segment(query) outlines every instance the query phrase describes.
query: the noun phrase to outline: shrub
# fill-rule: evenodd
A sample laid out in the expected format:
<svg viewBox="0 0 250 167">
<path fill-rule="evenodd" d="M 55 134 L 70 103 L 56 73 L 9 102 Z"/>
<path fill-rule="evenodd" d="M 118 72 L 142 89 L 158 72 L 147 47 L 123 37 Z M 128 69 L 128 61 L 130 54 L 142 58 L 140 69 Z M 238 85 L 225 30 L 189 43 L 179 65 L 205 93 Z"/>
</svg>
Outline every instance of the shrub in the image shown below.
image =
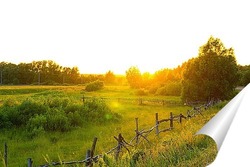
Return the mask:
<svg viewBox="0 0 250 167">
<path fill-rule="evenodd" d="M 32 131 L 34 129 L 44 129 L 45 125 L 46 125 L 47 119 L 44 115 L 35 115 L 34 117 L 30 118 L 27 124 L 27 129 L 28 131 Z"/>
<path fill-rule="evenodd" d="M 45 129 L 44 128 L 46 124 L 47 120 L 45 116 L 43 115 L 35 115 L 34 117 L 30 118 L 28 122 L 26 127 L 28 132 L 28 136 L 29 138 L 33 138 L 37 136 L 41 135 L 45 133 Z"/>
<path fill-rule="evenodd" d="M 6 114 L 0 111 L 0 129 L 3 128 L 7 128 L 11 126 L 11 122 L 9 122 L 9 121 L 6 115 L 4 115 Z"/>
<path fill-rule="evenodd" d="M 66 115 L 66 114 L 62 112 L 57 109 L 52 109 L 46 113 L 46 114 L 47 121 L 45 125 L 45 130 L 50 131 L 59 131 L 64 132 L 69 130 L 70 129 L 70 125 L 69 120 Z"/>
<path fill-rule="evenodd" d="M 136 90 L 135 94 L 138 96 L 144 96 L 148 95 L 148 91 L 144 89 L 140 89 Z"/>
<path fill-rule="evenodd" d="M 147 91 L 151 94 L 155 94 L 158 88 L 158 87 L 154 85 L 150 87 L 149 86 L 149 91 Z"/>
<path fill-rule="evenodd" d="M 97 99 L 93 99 L 87 100 L 83 103 L 70 103 L 70 98 L 66 97 L 62 98 L 49 96 L 49 98 L 40 98 L 40 97 L 35 100 L 30 98 L 25 100 L 19 104 L 11 100 L 7 100 L 0 108 L 0 129 L 18 127 L 26 128 L 29 137 L 32 138 L 46 131 L 59 131 L 64 132 L 69 130 L 74 127 L 82 127 L 84 123 L 91 123 L 100 124 L 104 123 L 108 121 L 116 121 L 121 117 L 117 114 L 113 113 L 105 102 L 101 100 Z"/>
<path fill-rule="evenodd" d="M 18 112 L 19 112 L 19 116 L 22 121 L 21 120 L 21 124 L 26 124 L 30 118 L 37 114 L 38 115 L 46 113 L 46 112 L 48 109 L 49 108 L 45 105 L 41 103 L 39 103 L 31 99 L 27 99 L 23 101 L 17 108 Z"/>
<path fill-rule="evenodd" d="M 179 96 L 181 95 L 181 91 L 182 87 L 181 88 L 181 83 L 177 82 L 172 82 L 168 83 L 164 86 L 157 89 L 156 94 L 157 95 L 172 96 Z"/>
<path fill-rule="evenodd" d="M 74 113 L 81 110 L 81 105 L 77 104 L 69 104 L 71 105 L 67 105 L 64 109 L 64 110 L 66 114 L 70 113 Z"/>
<path fill-rule="evenodd" d="M 70 126 L 75 127 L 81 127 L 83 124 L 83 118 L 82 120 L 81 116 L 77 110 L 76 112 L 72 112 L 68 113 L 67 117 L 68 117 L 70 125 Z"/>
<path fill-rule="evenodd" d="M 120 115 L 112 113 L 111 109 L 107 106 L 105 102 L 99 99 L 92 99 L 85 102 L 80 113 L 81 115 L 85 120 L 85 121 L 97 123 L 102 123 L 107 121 L 111 119 L 109 118 L 112 117 L 112 120 L 118 120 Z"/>
<path fill-rule="evenodd" d="M 96 91 L 102 89 L 104 86 L 104 82 L 97 80 L 95 81 L 90 83 L 86 85 L 85 90 L 89 92 L 92 91 Z"/>
</svg>

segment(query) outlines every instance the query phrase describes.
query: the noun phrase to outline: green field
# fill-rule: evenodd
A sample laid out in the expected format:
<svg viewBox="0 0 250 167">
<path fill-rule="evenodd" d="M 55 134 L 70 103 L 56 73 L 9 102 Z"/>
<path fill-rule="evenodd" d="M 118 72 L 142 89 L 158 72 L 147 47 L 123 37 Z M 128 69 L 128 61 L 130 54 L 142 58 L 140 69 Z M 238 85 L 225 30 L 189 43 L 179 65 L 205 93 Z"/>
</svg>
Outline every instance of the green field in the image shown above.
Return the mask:
<svg viewBox="0 0 250 167">
<path fill-rule="evenodd" d="M 80 121 L 79 125 L 73 122 L 69 122 L 76 127 L 61 129 L 57 127 L 51 130 L 51 126 L 44 130 L 39 128 L 35 129 L 27 130 L 27 127 L 33 127 L 35 119 L 27 120 L 33 124 L 25 126 L 7 126 L 1 129 L 0 136 L 0 165 L 4 164 L 4 143 L 8 143 L 8 166 L 26 166 L 27 162 L 27 158 L 32 158 L 34 166 L 38 166 L 50 162 L 81 160 L 85 159 L 86 150 L 90 149 L 94 137 L 98 137 L 95 154 L 104 154 L 117 145 L 115 138 L 120 132 L 128 143 L 135 135 L 135 118 L 139 118 L 139 130 L 145 129 L 149 129 L 155 125 L 155 113 L 159 113 L 159 119 L 168 118 L 171 111 L 174 115 L 182 113 L 186 115 L 187 110 L 192 107 L 182 105 L 180 97 L 153 96 L 149 95 L 140 97 L 135 95 L 135 91 L 125 86 L 105 86 L 103 90 L 92 92 L 85 92 L 83 86 L 0 86 L 0 103 L 1 107 L 10 108 L 14 106 L 21 108 L 27 103 L 43 105 L 50 105 L 50 112 L 54 111 L 59 112 L 84 105 L 82 99 L 85 96 L 85 103 L 90 100 L 94 99 L 104 98 L 103 102 L 109 109 L 109 111 L 100 116 L 86 113 L 86 115 L 73 115 L 72 120 Z M 216 114 L 223 105 L 219 104 L 203 112 L 203 116 L 199 115 L 191 119 L 183 120 L 182 125 L 174 121 L 174 130 L 162 133 L 157 137 L 154 130 L 148 136 L 149 144 L 144 140 L 136 147 L 129 147 L 130 154 L 124 148 L 119 158 L 118 162 L 114 161 L 113 154 L 105 155 L 105 159 L 100 159 L 96 166 L 196 166 L 205 166 L 214 160 L 217 152 L 215 144 L 209 137 L 199 136 L 194 137 L 194 135 L 202 126 Z M 138 105 L 136 98 L 165 100 L 179 105 L 165 105 L 149 103 Z M 160 125 L 160 128 L 169 127 L 169 122 Z M 119 98 L 129 99 L 132 101 L 118 101 Z M 140 153 L 144 153 L 137 160 L 136 156 Z M 65 107 L 64 109 L 61 104 L 65 102 Z M 39 114 L 33 116 L 38 118 Z"/>
</svg>

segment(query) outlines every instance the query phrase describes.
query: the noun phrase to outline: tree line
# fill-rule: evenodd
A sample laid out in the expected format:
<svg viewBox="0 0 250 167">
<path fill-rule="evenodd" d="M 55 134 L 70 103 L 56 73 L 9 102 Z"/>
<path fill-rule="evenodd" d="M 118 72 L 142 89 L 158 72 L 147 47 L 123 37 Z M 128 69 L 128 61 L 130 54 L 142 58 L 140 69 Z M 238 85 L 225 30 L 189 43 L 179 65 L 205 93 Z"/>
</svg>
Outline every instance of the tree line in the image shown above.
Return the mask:
<svg viewBox="0 0 250 167">
<path fill-rule="evenodd" d="M 80 74 L 78 67 L 64 67 L 51 60 L 43 60 L 41 61 L 34 61 L 30 63 L 22 63 L 16 64 L 5 62 L 0 62 L 0 84 L 5 85 L 28 85 L 32 84 L 37 85 L 56 85 L 79 84 L 83 84 L 92 82 L 97 80 L 104 81 L 106 84 L 123 83 L 121 76 L 116 76 L 112 71 L 108 71 L 105 75 L 93 74 Z"/>
<path fill-rule="evenodd" d="M 235 94 L 235 88 L 238 86 L 246 86 L 250 81 L 250 65 L 241 66 L 237 64 L 233 48 L 226 48 L 220 39 L 211 36 L 206 43 L 199 48 L 198 56 L 189 60 L 176 68 L 172 69 L 165 69 L 158 71 L 153 75 L 146 73 L 142 74 L 137 67 L 131 67 L 126 72 L 126 77 L 131 88 L 137 89 L 138 95 L 145 95 L 149 93 L 160 95 L 164 95 L 181 96 L 183 101 L 188 102 L 201 101 L 206 102 L 212 100 L 224 100 L 232 98 Z"/>
<path fill-rule="evenodd" d="M 135 89 L 137 94 L 140 95 L 152 94 L 159 95 L 182 96 L 183 101 L 199 101 L 197 100 L 207 101 L 213 99 L 228 99 L 233 96 L 236 86 L 244 86 L 250 83 L 250 65 L 241 66 L 237 64 L 233 49 L 225 47 L 220 39 L 212 37 L 210 37 L 207 42 L 199 48 L 198 56 L 190 59 L 177 67 L 172 69 L 165 68 L 155 72 L 154 74 L 147 73 L 141 73 L 138 67 L 132 66 L 126 72 L 126 76 L 120 76 L 116 75 L 111 71 L 106 72 L 106 74 L 100 74 L 96 75 L 92 74 L 80 74 L 78 67 L 63 67 L 51 60 L 35 61 L 28 63 L 21 63 L 17 65 L 12 63 L 0 62 L 0 84 L 22 85 L 27 84 L 59 85 L 72 84 L 100 83 L 95 81 L 103 82 L 107 85 L 124 85 L 128 84 L 131 88 Z"/>
</svg>

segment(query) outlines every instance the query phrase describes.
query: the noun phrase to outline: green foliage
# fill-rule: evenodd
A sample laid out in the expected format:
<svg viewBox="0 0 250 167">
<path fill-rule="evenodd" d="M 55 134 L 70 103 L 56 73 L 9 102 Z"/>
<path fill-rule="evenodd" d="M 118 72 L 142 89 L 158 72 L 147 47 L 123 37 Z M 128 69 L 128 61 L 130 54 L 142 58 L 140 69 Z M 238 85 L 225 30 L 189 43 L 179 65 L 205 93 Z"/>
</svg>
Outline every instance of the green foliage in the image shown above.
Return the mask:
<svg viewBox="0 0 250 167">
<path fill-rule="evenodd" d="M 45 89 L 41 88 L 36 89 L 32 88 L 28 88 L 24 89 L 1 89 L 0 91 L 0 95 L 13 95 L 24 94 L 39 93 L 45 91 Z"/>
<path fill-rule="evenodd" d="M 103 123 L 109 121 L 112 117 L 112 120 L 116 121 L 120 119 L 120 116 L 111 112 L 111 109 L 107 106 L 105 102 L 99 99 L 94 99 L 96 98 L 89 100 L 88 101 L 84 103 L 83 107 L 80 112 L 81 112 L 82 116 L 85 120 L 85 121 L 89 121 L 90 117 L 92 122 L 93 123 L 97 124 L 99 123 Z"/>
<path fill-rule="evenodd" d="M 0 75 L 0 78 L 2 82 L 1 84 L 8 84 L 12 85 L 23 84 L 35 84 L 54 85 L 67 83 L 74 84 L 80 83 L 80 78 L 79 69 L 76 67 L 71 68 L 67 67 L 63 67 L 51 60 L 44 60 L 42 61 L 34 61 L 31 63 L 21 63 L 17 65 L 12 63 L 0 62 L 0 70 L 2 74 L 2 79 Z"/>
<path fill-rule="evenodd" d="M 69 130 L 70 128 L 70 123 L 68 118 L 66 114 L 63 112 L 57 109 L 53 109 L 49 110 L 46 114 L 46 123 L 44 128 L 46 129 L 44 130 L 51 131 L 59 131 L 64 132 Z"/>
<path fill-rule="evenodd" d="M 115 82 L 116 77 L 112 71 L 109 71 L 105 74 L 104 79 L 105 83 L 108 84 L 114 84 Z"/>
<path fill-rule="evenodd" d="M 211 37 L 205 45 L 201 46 L 199 52 L 199 57 L 191 59 L 187 62 L 186 69 L 183 74 L 183 80 L 182 99 L 185 101 L 207 101 L 213 99 L 219 99 L 223 100 L 231 97 L 234 90 L 237 85 L 239 79 L 238 70 L 235 57 L 234 52 L 232 48 L 226 49 L 220 40 L 215 38 Z"/>
<path fill-rule="evenodd" d="M 182 66 L 178 66 L 177 68 L 171 69 L 164 69 L 157 71 L 153 74 L 148 73 L 148 72 L 141 74 L 139 69 L 136 67 L 130 67 L 126 72 L 126 77 L 129 84 L 131 88 L 138 89 L 136 92 L 137 95 L 145 95 L 148 93 L 157 95 L 161 95 L 168 96 L 168 95 L 173 96 L 180 96 L 181 94 L 181 84 L 180 84 L 182 77 L 183 70 L 185 69 L 187 63 L 183 63 Z M 145 90 L 144 92 L 141 90 Z"/>
<path fill-rule="evenodd" d="M 150 86 L 148 91 L 149 91 L 150 94 L 155 94 L 159 87 L 160 86 L 155 85 L 151 85 L 153 86 Z"/>
<path fill-rule="evenodd" d="M 140 70 L 136 67 L 132 66 L 134 67 L 130 67 L 126 72 L 126 77 L 129 84 L 131 88 L 140 88 L 142 83 L 142 76 Z"/>
<path fill-rule="evenodd" d="M 97 99 L 85 99 L 84 104 L 81 100 L 81 86 L 54 87 L 46 86 L 48 91 L 20 95 L 20 92 L 8 99 L 5 95 L 0 96 L 0 117 L 5 121 L 4 127 L 0 127 L 0 140 L 3 144 L 7 140 L 9 148 L 9 166 L 23 166 L 27 165 L 25 160 L 32 155 L 33 165 L 39 166 L 47 162 L 58 161 L 69 161 L 82 159 L 83 153 L 91 147 L 94 135 L 99 138 L 95 152 L 95 156 L 109 150 L 117 145 L 116 141 L 112 136 L 122 133 L 128 143 L 134 136 L 134 118 L 139 116 L 139 129 L 147 129 L 155 124 L 154 112 L 159 112 L 159 119 L 166 118 L 166 113 L 173 112 L 175 116 L 181 113 L 185 114 L 189 107 L 180 105 L 175 106 L 141 105 L 134 103 L 118 102 L 117 98 L 121 97 L 130 98 L 136 98 L 134 92 L 126 86 L 122 87 L 112 86 L 105 87 L 104 91 L 96 92 L 85 92 L 85 96 L 92 96 L 109 97 L 113 100 L 107 102 L 108 106 L 103 100 Z M 198 143 L 198 148 L 191 144 L 191 140 L 195 132 L 216 113 L 217 110 L 212 112 L 209 110 L 204 111 L 204 116 L 198 116 L 188 120 L 183 120 L 183 124 L 178 123 L 174 124 L 175 129 L 169 132 L 163 133 L 158 138 L 151 132 L 148 136 L 149 141 L 153 143 L 153 147 L 143 139 L 135 151 L 135 147 L 128 147 L 130 154 L 124 149 L 119 155 L 119 160 L 115 161 L 113 154 L 106 155 L 98 160 L 97 166 L 191 166 L 200 166 L 212 158 L 208 151 L 212 149 L 211 145 L 204 143 Z M 46 111 L 39 114 L 35 114 L 29 118 L 28 123 L 18 127 L 10 123 L 9 116 L 13 114 L 20 115 L 19 107 L 25 100 L 25 107 L 29 104 L 34 107 L 41 104 L 46 107 Z M 54 119 L 56 123 L 67 117 L 67 123 L 65 128 L 69 128 L 68 133 L 61 133 L 60 129 L 52 131 L 46 130 L 48 115 L 58 116 L 59 118 Z M 180 102 L 180 97 L 155 97 L 155 95 L 148 95 L 147 99 L 161 98 L 165 100 L 176 101 Z M 123 119 L 118 115 L 110 111 L 114 110 L 123 116 Z M 31 86 L 35 88 L 41 88 L 38 86 Z M 20 88 L 26 89 L 27 85 Z M 161 128 L 165 128 L 164 124 Z"/>
<path fill-rule="evenodd" d="M 155 94 L 157 95 L 172 96 L 180 96 L 181 94 L 181 92 L 182 86 L 180 82 L 169 82 L 162 87 L 158 88 Z"/>
<path fill-rule="evenodd" d="M 138 96 L 147 96 L 149 92 L 147 91 L 149 90 L 141 89 L 143 88 L 136 90 L 135 94 Z"/>
<path fill-rule="evenodd" d="M 104 87 L 104 83 L 101 81 L 97 80 L 97 81 L 92 82 L 86 85 L 85 90 L 89 92 L 94 91 L 96 91 L 102 89 Z"/>
<path fill-rule="evenodd" d="M 45 98 L 29 98 L 24 100 L 20 103 L 17 103 L 13 100 L 6 100 L 0 108 L 0 129 L 6 129 L 14 127 L 23 127 L 28 131 L 31 138 L 39 135 L 46 131 L 56 131 L 63 132 L 68 131 L 75 127 L 81 127 L 85 124 L 101 124 L 107 122 L 113 121 L 117 121 L 120 117 L 119 115 L 113 113 L 109 107 L 102 101 L 97 99 L 87 100 L 82 104 L 76 103 L 78 104 L 71 103 L 70 99 L 66 97 L 60 97 L 58 96 L 54 97 L 49 95 Z"/>
<path fill-rule="evenodd" d="M 247 66 L 239 66 L 240 78 L 240 80 L 239 85 L 241 86 L 245 86 L 250 83 L 250 65 L 245 65 Z"/>
</svg>

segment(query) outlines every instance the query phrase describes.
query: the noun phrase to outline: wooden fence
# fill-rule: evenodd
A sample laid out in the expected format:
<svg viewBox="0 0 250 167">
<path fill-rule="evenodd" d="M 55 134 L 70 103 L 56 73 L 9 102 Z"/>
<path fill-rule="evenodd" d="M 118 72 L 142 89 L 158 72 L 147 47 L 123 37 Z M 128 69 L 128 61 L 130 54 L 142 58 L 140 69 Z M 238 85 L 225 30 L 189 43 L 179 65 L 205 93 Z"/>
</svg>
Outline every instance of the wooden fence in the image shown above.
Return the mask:
<svg viewBox="0 0 250 167">
<path fill-rule="evenodd" d="M 97 138 L 95 137 L 93 141 L 91 149 L 86 150 L 86 158 L 83 160 L 74 161 L 66 162 L 63 161 L 59 162 L 55 162 L 47 163 L 43 165 L 40 165 L 40 167 L 45 167 L 61 165 L 83 164 L 88 167 L 92 167 L 94 162 L 95 163 L 99 161 L 97 160 L 105 155 L 104 154 L 109 154 L 114 153 L 114 156 L 115 160 L 119 160 L 119 155 L 123 148 L 128 152 L 130 152 L 129 147 L 134 147 L 138 146 L 139 143 L 144 140 L 149 143 L 150 143 L 149 139 L 147 138 L 150 133 L 155 130 L 155 135 L 159 136 L 160 133 L 170 131 L 174 129 L 174 122 L 182 123 L 184 118 L 185 119 L 189 119 L 198 115 L 204 116 L 202 114 L 206 109 L 215 104 L 216 103 L 209 103 L 211 102 L 207 103 L 208 104 L 197 106 L 199 107 L 194 107 L 190 110 L 187 111 L 186 116 L 182 114 L 177 115 L 173 115 L 173 114 L 174 113 L 170 112 L 169 118 L 163 119 L 159 119 L 159 117 L 158 113 L 155 113 L 155 125 L 148 129 L 146 129 L 140 130 L 139 125 L 139 119 L 135 117 L 135 136 L 128 143 L 120 133 L 118 136 L 114 136 L 114 138 L 117 142 L 117 145 L 108 151 L 106 153 L 97 155 L 94 156 L 95 149 L 97 142 Z M 8 148 L 6 143 L 5 142 L 4 149 L 4 161 L 5 167 L 7 167 L 8 163 L 8 158 L 7 156 L 8 152 Z M 27 160 L 27 165 L 28 167 L 32 167 L 33 165 L 33 161 L 30 157 Z M 169 127 L 162 128 L 163 125 L 160 125 L 164 122 L 169 122 Z"/>
<path fill-rule="evenodd" d="M 165 106 L 182 105 L 184 104 L 180 101 L 170 100 L 162 99 L 158 99 L 142 98 L 143 97 L 137 98 L 126 98 L 122 97 L 118 98 L 104 97 L 98 97 L 99 100 L 99 98 L 106 101 L 112 101 L 110 100 L 114 101 L 126 103 L 131 103 L 141 105 L 151 104 L 152 105 L 161 105 Z M 86 100 L 95 98 L 96 97 L 88 96 L 83 96 L 82 98 L 83 102 Z"/>
</svg>

